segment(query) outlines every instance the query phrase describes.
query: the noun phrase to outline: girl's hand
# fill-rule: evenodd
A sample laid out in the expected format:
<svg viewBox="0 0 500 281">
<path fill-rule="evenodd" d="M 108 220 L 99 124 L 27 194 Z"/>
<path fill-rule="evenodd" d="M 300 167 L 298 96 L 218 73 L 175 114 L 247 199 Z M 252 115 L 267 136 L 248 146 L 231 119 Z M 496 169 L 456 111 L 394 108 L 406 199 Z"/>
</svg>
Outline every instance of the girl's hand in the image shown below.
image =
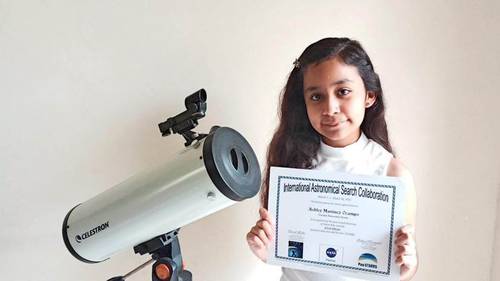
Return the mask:
<svg viewBox="0 0 500 281">
<path fill-rule="evenodd" d="M 259 210 L 260 218 L 247 234 L 246 238 L 249 246 L 252 252 L 260 259 L 265 263 L 267 259 L 267 250 L 270 243 L 274 238 L 274 226 L 272 221 L 267 210 L 261 207 Z"/>
<path fill-rule="evenodd" d="M 400 280 L 410 280 L 415 275 L 417 268 L 418 264 L 418 260 L 416 248 L 416 244 L 414 234 L 414 226 L 409 224 L 404 226 L 397 230 L 395 243 L 396 247 L 395 255 L 396 259 L 396 263 L 400 268 L 401 271 L 400 276 Z"/>
</svg>

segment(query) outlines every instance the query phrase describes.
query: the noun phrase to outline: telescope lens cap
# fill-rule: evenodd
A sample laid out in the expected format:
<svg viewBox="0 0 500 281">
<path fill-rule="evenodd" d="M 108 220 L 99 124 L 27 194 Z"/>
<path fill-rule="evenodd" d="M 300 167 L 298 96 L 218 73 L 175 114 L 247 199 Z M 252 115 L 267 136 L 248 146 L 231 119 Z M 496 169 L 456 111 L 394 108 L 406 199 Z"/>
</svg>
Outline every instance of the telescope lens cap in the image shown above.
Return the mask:
<svg viewBox="0 0 500 281">
<path fill-rule="evenodd" d="M 212 129 L 210 134 L 206 137 L 203 147 L 203 153 L 205 166 L 212 181 L 221 193 L 227 197 L 235 201 L 241 201 L 253 197 L 258 193 L 261 183 L 261 174 L 259 164 L 256 156 L 250 145 L 244 137 L 236 131 L 228 127 L 221 127 L 216 129 Z"/>
</svg>

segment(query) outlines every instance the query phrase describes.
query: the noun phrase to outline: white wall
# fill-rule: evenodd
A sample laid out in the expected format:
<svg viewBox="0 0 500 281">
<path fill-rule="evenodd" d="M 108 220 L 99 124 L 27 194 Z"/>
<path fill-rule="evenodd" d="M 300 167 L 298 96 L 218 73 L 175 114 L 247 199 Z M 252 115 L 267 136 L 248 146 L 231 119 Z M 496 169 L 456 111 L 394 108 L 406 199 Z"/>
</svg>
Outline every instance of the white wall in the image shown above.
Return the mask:
<svg viewBox="0 0 500 281">
<path fill-rule="evenodd" d="M 71 1 L 0 1 L 0 242 L 0 274 L 2 280 L 102 280 L 124 273 L 145 259 L 127 250 L 100 264 L 88 265 L 75 260 L 65 249 L 61 236 L 61 222 L 69 209 L 139 171 L 164 161 L 183 147 L 181 137 L 161 138 L 155 124 L 183 109 L 183 97 L 204 86 L 209 96 L 207 117 L 201 120 L 200 132 L 216 124 L 234 127 L 249 140 L 262 161 L 276 122 L 277 97 L 294 60 L 308 44 L 326 36 L 346 36 L 361 40 L 381 76 L 388 103 L 387 117 L 393 144 L 401 158 L 413 172 L 417 184 L 419 205 L 417 227 L 421 264 L 416 280 L 491 280 L 500 278 L 492 266 L 499 261 L 498 226 L 496 248 L 493 252 L 500 164 L 500 126 L 498 120 L 500 61 L 499 45 L 500 1 L 399 1 L 352 3 L 340 1 Z M 244 235 L 256 219 L 258 203 L 256 199 L 231 207 L 184 228 L 181 237 L 185 260 L 197 280 L 278 280 L 279 269 L 260 264 L 247 249 Z M 148 270 L 128 280 L 149 280 Z"/>
</svg>

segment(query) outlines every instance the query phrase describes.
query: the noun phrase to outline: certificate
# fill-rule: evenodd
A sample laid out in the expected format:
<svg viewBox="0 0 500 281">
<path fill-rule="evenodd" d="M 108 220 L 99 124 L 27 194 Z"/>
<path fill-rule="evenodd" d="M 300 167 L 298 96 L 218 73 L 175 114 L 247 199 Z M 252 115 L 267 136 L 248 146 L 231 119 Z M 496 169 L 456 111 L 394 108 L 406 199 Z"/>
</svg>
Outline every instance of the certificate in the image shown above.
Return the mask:
<svg viewBox="0 0 500 281">
<path fill-rule="evenodd" d="M 394 251 L 395 231 L 403 225 L 405 190 L 403 183 L 396 177 L 369 176 L 301 169 L 271 167 L 270 176 L 268 209 L 275 225 L 275 239 L 269 248 L 268 263 L 296 269 L 326 273 L 368 280 L 399 280 L 400 271 L 395 262 Z"/>
</svg>

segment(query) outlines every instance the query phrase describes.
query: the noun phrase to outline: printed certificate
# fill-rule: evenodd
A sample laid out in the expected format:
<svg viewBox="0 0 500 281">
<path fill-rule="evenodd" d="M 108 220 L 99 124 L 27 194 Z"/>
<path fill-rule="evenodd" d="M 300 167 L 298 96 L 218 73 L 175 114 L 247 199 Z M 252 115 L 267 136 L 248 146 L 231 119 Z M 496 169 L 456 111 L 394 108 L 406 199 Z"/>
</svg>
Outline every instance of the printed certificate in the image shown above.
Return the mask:
<svg viewBox="0 0 500 281">
<path fill-rule="evenodd" d="M 268 252 L 268 263 L 285 267 L 332 274 L 368 280 L 399 280 L 400 271 L 395 262 L 394 251 L 395 231 L 403 225 L 405 190 L 403 183 L 396 177 L 366 176 L 301 169 L 271 167 L 269 186 L 269 213 L 275 224 L 275 238 Z"/>
</svg>

